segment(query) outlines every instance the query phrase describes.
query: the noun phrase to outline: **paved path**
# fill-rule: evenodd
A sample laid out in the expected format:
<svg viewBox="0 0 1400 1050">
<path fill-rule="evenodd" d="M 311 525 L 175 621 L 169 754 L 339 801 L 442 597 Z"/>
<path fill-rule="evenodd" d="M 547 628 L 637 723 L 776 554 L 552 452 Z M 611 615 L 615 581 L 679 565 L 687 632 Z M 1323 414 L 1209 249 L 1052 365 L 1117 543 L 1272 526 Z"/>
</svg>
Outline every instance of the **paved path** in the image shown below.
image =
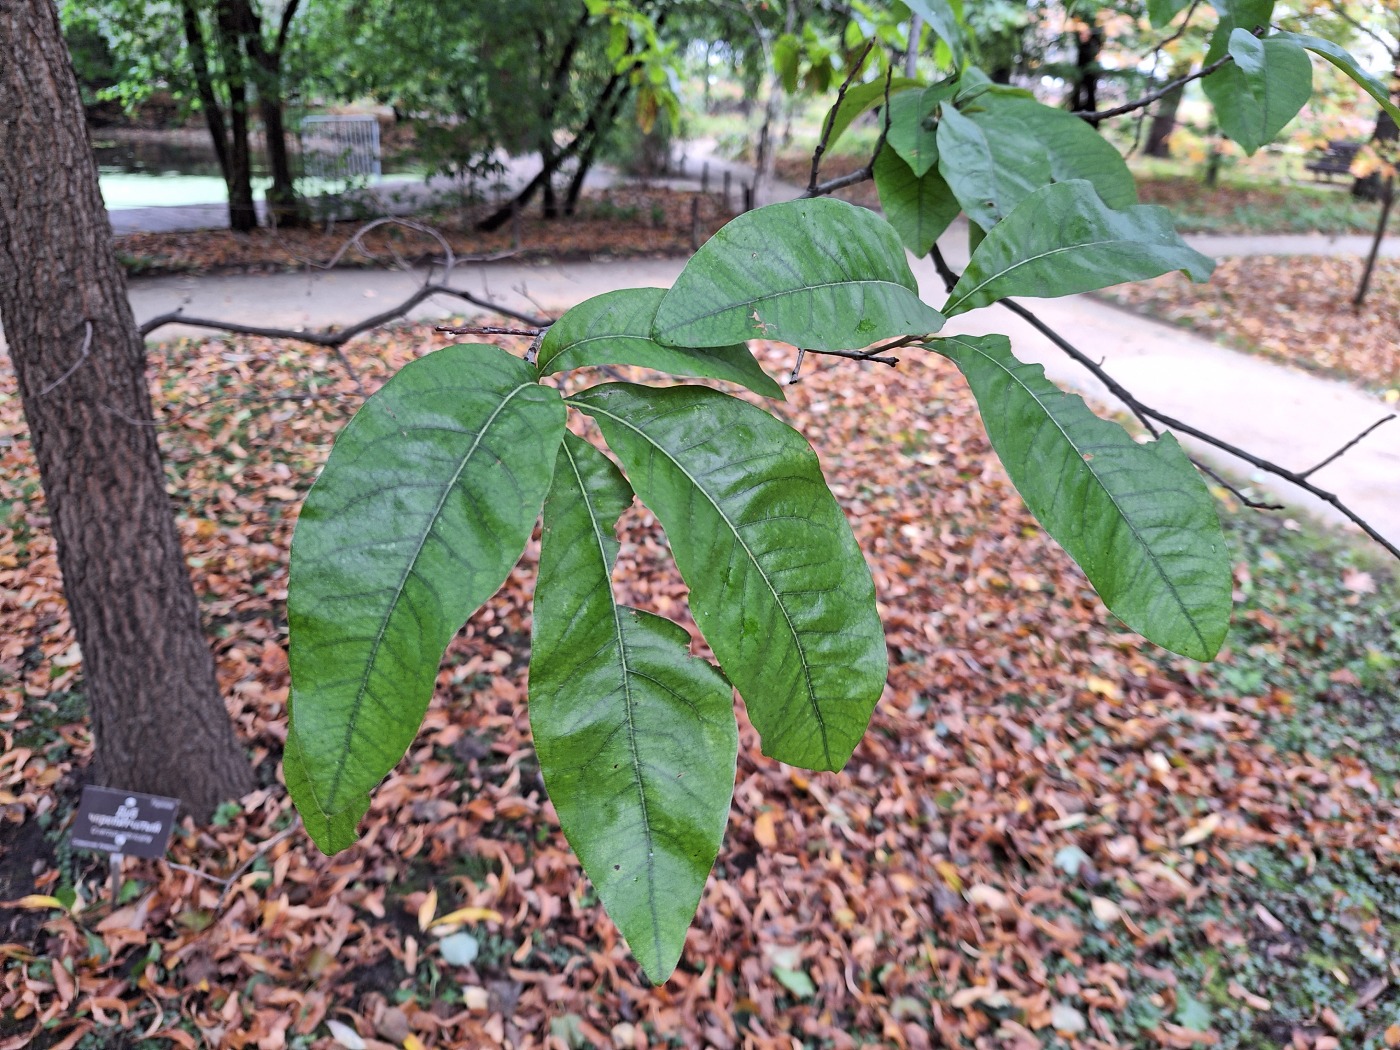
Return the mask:
<svg viewBox="0 0 1400 1050">
<path fill-rule="evenodd" d="M 1030 303 L 1041 317 L 1152 406 L 1294 470 L 1307 469 L 1391 409 L 1381 399 L 1342 384 L 1234 351 L 1174 327 L 1152 322 L 1084 295 Z M 415 274 L 341 270 L 307 275 L 154 278 L 133 281 L 131 294 L 138 318 L 144 319 L 182 305 L 188 313 L 282 327 L 342 325 L 378 312 L 410 292 L 422 278 Z M 509 262 L 459 266 L 454 285 L 521 310 L 556 312 L 593 295 L 624 286 L 670 286 L 683 265 L 682 260 L 627 260 L 533 266 Z M 1314 483 L 1334 490 L 1394 542 L 1400 543 L 1400 422 L 1382 428 L 1346 456 L 1315 474 Z M 1006 333 L 1020 357 L 1044 363 L 1051 378 L 1111 407 L 1115 400 L 1092 378 L 1017 317 L 993 307 L 955 320 L 949 331 Z M 1209 459 L 1301 506 L 1336 521 L 1335 512 L 1295 488 L 1212 451 Z M 921 260 L 914 265 L 925 299 L 936 304 L 946 298 L 931 265 Z M 462 313 L 464 303 L 429 300 L 413 313 L 417 319 L 438 319 Z M 966 235 L 954 228 L 944 246 L 953 264 L 960 266 Z"/>
<path fill-rule="evenodd" d="M 1313 465 L 1391 409 L 1378 398 L 1343 384 L 1233 351 L 1182 330 L 1124 312 L 1084 295 L 1031 303 L 1038 314 L 1149 404 L 1231 443 L 1299 471 Z M 139 279 L 131 282 L 131 297 L 139 320 L 183 306 L 187 313 L 280 327 L 344 325 L 381 311 L 414 290 L 422 275 L 341 269 L 329 273 Z M 528 312 L 558 312 L 588 297 L 623 286 L 669 286 L 681 269 L 681 260 L 636 260 L 546 265 L 505 262 L 460 266 L 453 281 L 458 287 Z M 1400 543 L 1400 424 L 1387 426 L 1312 478 L 1365 515 L 1392 542 Z M 1099 383 L 1016 316 L 996 307 L 956 319 L 949 330 L 1008 333 L 1018 356 L 1043 363 L 1052 379 L 1112 408 L 1121 408 Z M 1248 254 L 1363 254 L 1369 247 L 1369 238 L 1304 236 L 1246 237 L 1192 236 L 1187 239 L 1201 251 L 1217 256 Z M 1339 520 L 1335 511 L 1292 486 L 1211 450 L 1206 456 L 1241 477 L 1329 520 Z M 716 157 L 710 143 L 692 143 L 685 167 L 690 179 L 670 180 L 672 184 L 694 184 L 706 163 L 714 187 L 728 169 L 737 182 L 751 177 L 748 168 Z M 935 305 L 944 299 L 941 283 L 928 262 L 914 263 L 924 297 Z M 429 301 L 414 312 L 414 319 L 438 319 L 463 313 L 460 300 Z M 956 267 L 965 262 L 966 228 L 957 224 L 943 240 L 944 251 Z M 791 199 L 800 189 L 779 183 L 763 196 L 768 199 Z M 1388 255 L 1400 254 L 1400 237 L 1384 245 Z M 160 330 L 160 337 L 197 332 L 173 327 Z M 528 169 L 516 166 L 512 178 L 528 176 Z"/>
</svg>

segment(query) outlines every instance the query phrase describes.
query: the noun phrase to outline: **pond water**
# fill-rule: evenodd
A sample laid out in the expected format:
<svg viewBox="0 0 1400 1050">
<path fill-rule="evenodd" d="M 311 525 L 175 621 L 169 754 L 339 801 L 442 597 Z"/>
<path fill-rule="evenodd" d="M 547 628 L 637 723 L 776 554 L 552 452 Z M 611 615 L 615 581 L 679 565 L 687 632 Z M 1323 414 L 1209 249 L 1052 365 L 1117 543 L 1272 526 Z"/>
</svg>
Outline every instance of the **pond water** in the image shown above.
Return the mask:
<svg viewBox="0 0 1400 1050">
<path fill-rule="evenodd" d="M 164 206 L 221 203 L 227 201 L 227 192 L 210 142 L 187 138 L 133 139 L 113 140 L 94 135 L 93 149 L 98 164 L 101 193 L 109 210 Z M 303 179 L 297 181 L 300 191 L 308 196 L 346 190 L 344 182 Z M 256 153 L 253 159 L 254 195 L 260 199 L 270 183 L 264 159 Z"/>
</svg>

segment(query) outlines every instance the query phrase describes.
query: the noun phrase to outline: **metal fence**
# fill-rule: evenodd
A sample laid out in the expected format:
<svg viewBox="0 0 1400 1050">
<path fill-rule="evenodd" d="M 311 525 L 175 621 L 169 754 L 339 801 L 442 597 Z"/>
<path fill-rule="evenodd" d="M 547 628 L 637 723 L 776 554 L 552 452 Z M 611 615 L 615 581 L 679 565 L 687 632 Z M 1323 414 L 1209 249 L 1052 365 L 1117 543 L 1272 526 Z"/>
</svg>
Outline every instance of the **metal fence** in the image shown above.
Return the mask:
<svg viewBox="0 0 1400 1050">
<path fill-rule="evenodd" d="M 338 181 L 381 176 L 382 170 L 378 119 L 371 115 L 319 115 L 304 117 L 301 122 L 300 138 L 303 173 L 307 177 Z"/>
</svg>

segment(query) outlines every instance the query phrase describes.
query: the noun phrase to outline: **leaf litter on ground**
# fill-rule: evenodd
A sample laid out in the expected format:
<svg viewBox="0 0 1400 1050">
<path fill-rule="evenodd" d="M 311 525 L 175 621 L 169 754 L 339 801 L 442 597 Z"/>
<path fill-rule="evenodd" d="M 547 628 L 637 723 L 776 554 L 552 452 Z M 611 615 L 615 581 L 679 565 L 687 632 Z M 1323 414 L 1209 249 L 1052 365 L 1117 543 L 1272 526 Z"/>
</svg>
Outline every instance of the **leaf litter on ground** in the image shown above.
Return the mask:
<svg viewBox="0 0 1400 1050">
<path fill-rule="evenodd" d="M 231 714 L 258 770 L 260 787 L 203 829 L 184 825 L 164 861 L 127 861 L 122 903 L 111 904 L 102 859 L 67 849 L 64 832 L 92 751 L 77 652 L 12 373 L 0 374 L 0 898 L 53 897 L 0 912 L 0 1047 L 105 1045 L 121 1030 L 186 1047 L 385 1046 L 1031 1047 L 1337 1045 L 1331 1021 L 1376 1046 L 1400 1015 L 1389 912 L 1337 903 L 1343 870 L 1393 881 L 1399 845 L 1392 732 L 1369 744 L 1362 728 L 1396 678 L 1384 640 L 1390 584 L 1380 567 L 1310 568 L 1335 586 L 1337 604 L 1314 613 L 1277 536 L 1236 562 L 1237 642 L 1209 668 L 1163 654 L 1112 622 L 1078 570 L 1029 517 L 991 452 L 970 396 L 952 366 L 907 352 L 900 367 L 812 365 L 778 411 L 811 439 L 872 566 L 891 657 L 891 677 L 869 732 L 844 773 L 808 773 L 766 760 L 740 707 L 740 761 L 728 834 L 674 979 L 649 988 L 563 842 L 529 743 L 525 675 L 536 540 L 501 590 L 451 644 L 424 727 L 408 756 L 376 793 L 359 845 L 326 859 L 298 832 L 259 852 L 293 818 L 278 769 L 286 728 L 286 555 L 298 504 L 359 399 L 330 354 L 250 338 L 168 343 L 152 350 L 152 383 L 179 523 Z M 618 599 L 681 620 L 704 653 L 655 517 L 636 505 L 622 519 Z M 407 326 L 346 348 L 370 388 L 446 338 Z M 1371 955 L 1333 953 L 1300 1007 L 1285 1004 L 1303 954 L 1342 935 Z M 1377 644 L 1378 682 L 1366 680 L 1370 648 L 1325 674 L 1348 617 Z M 776 376 L 791 365 L 791 349 L 759 343 L 760 358 Z M 1314 901 L 1289 895 L 1316 878 L 1333 878 Z M 1358 705 L 1355 724 L 1336 718 L 1342 702 Z M 1325 712 L 1296 733 L 1299 710 Z M 1365 570 L 1378 593 L 1355 586 Z"/>
<path fill-rule="evenodd" d="M 1120 285 L 1102 294 L 1117 303 L 1162 320 L 1180 324 L 1232 346 L 1320 374 L 1347 380 L 1386 394 L 1393 402 L 1400 394 L 1400 259 L 1379 259 L 1366 300 L 1359 310 L 1351 305 L 1361 277 L 1362 259 L 1351 257 L 1311 256 L 1252 256 L 1220 260 L 1209 284 L 1191 285 L 1176 274 L 1133 285 Z"/>
</svg>

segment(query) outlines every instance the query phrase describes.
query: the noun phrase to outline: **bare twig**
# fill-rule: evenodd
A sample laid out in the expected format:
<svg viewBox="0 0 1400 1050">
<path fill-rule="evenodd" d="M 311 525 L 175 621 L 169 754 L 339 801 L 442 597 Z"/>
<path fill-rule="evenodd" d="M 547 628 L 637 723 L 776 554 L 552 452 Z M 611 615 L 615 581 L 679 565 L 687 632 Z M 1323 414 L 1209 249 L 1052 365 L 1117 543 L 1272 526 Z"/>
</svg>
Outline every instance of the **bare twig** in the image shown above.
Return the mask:
<svg viewBox="0 0 1400 1050">
<path fill-rule="evenodd" d="M 180 309 L 157 316 L 143 323 L 140 330 L 143 337 L 166 325 L 175 324 L 226 331 L 230 333 L 289 340 L 330 348 L 342 346 L 358 335 L 404 316 L 415 306 L 434 295 L 454 296 L 496 314 L 514 318 L 534 327 L 546 327 L 550 322 L 477 297 L 467 291 L 438 284 L 425 284 L 398 305 L 343 329 L 330 328 L 319 331 L 305 331 L 249 325 L 237 322 L 188 316 Z"/>
<path fill-rule="evenodd" d="M 1157 44 L 1153 50 L 1155 64 L 1155 56 L 1181 38 L 1188 30 L 1195 13 L 1200 5 L 1201 0 L 1193 0 L 1188 8 L 1180 26 L 1170 35 Z"/>
<path fill-rule="evenodd" d="M 1232 57 L 1227 54 L 1190 74 L 1172 80 L 1162 87 L 1128 103 L 1104 111 L 1075 111 L 1072 115 L 1081 118 L 1091 124 L 1096 125 L 1104 120 L 1134 112 L 1152 104 L 1171 92 L 1189 83 L 1207 76 L 1231 61 Z"/>
<path fill-rule="evenodd" d="M 261 857 L 266 855 L 274 846 L 288 838 L 301 826 L 300 815 L 294 813 L 293 818 L 287 827 L 265 841 L 227 877 L 216 876 L 197 868 L 170 861 L 164 862 L 172 869 L 188 873 L 223 887 L 215 910 L 222 910 L 236 883 L 249 868 Z"/>
<path fill-rule="evenodd" d="M 860 73 L 876 41 L 871 40 L 855 62 L 839 87 L 835 101 L 824 120 L 820 139 L 813 153 L 808 191 L 811 196 L 818 185 L 821 159 L 827 148 L 834 126 L 836 116 L 855 77 Z"/>
<path fill-rule="evenodd" d="M 1298 477 L 1307 478 L 1328 465 L 1353 448 L 1382 425 L 1397 417 L 1393 413 L 1376 421 L 1362 431 L 1347 443 L 1325 458 L 1314 466 L 1300 473 Z"/>
<path fill-rule="evenodd" d="M 807 199 L 826 195 L 846 186 L 857 184 L 873 178 L 873 171 L 875 162 L 885 145 L 890 123 L 889 99 L 893 67 L 887 69 L 884 90 L 884 122 L 868 163 L 858 170 L 847 175 L 820 183 L 813 182 L 797 199 Z M 814 170 L 818 162 L 814 157 Z"/>
<path fill-rule="evenodd" d="M 37 397 L 43 397 L 50 393 L 73 375 L 89 356 L 91 351 L 94 330 L 91 320 L 85 320 L 85 334 L 78 355 L 74 361 L 63 373 L 47 384 L 38 392 Z"/>
<path fill-rule="evenodd" d="M 820 350 L 808 348 L 805 352 L 817 355 L 834 357 L 857 361 L 872 362 L 893 366 L 898 365 L 899 359 L 881 354 L 878 348 L 862 351 L 832 350 Z"/>
<path fill-rule="evenodd" d="M 479 325 L 455 326 L 435 326 L 434 332 L 453 335 L 496 335 L 534 337 L 541 334 L 541 328 L 517 328 Z"/>
<path fill-rule="evenodd" d="M 801 368 L 804 362 L 807 351 L 799 347 L 798 352 L 786 385 L 794 385 L 799 381 Z"/>
<path fill-rule="evenodd" d="M 1191 463 L 1228 491 L 1248 509 L 1266 511 L 1278 511 L 1286 509 L 1283 504 L 1258 500 L 1249 496 L 1238 486 L 1232 483 L 1207 463 L 1197 457 L 1188 457 Z"/>
</svg>

